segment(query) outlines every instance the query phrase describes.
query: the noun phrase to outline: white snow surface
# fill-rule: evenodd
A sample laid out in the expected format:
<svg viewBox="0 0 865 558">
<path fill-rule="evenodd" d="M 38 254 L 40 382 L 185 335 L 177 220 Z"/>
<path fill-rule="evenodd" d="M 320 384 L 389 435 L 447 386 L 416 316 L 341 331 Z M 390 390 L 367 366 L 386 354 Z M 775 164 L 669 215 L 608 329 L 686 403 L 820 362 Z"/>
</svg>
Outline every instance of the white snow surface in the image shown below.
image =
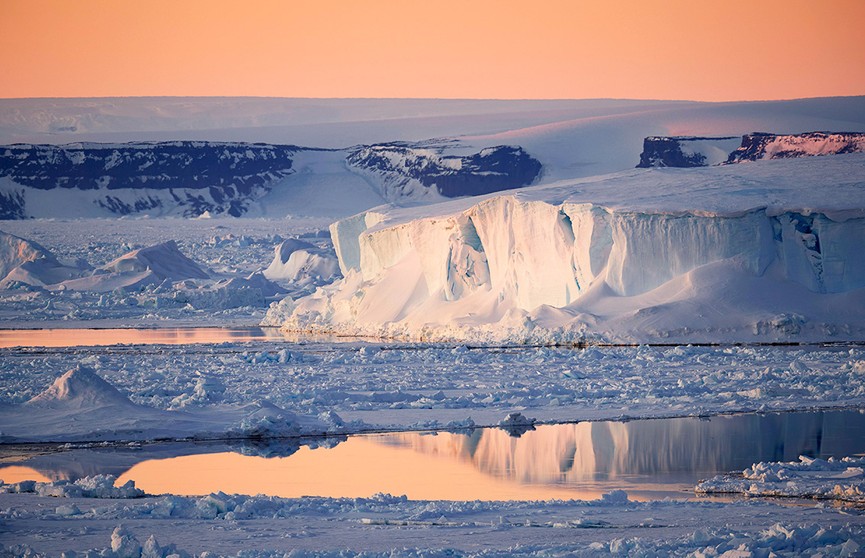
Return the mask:
<svg viewBox="0 0 865 558">
<path fill-rule="evenodd" d="M 860 308 L 865 304 L 865 155 L 855 154 L 692 169 L 647 169 L 523 189 L 519 191 L 416 208 L 380 208 L 331 225 L 331 232 L 345 278 L 301 300 L 287 300 L 270 310 L 265 323 L 289 330 L 314 330 L 431 339 L 467 339 L 478 341 L 720 342 L 863 339 L 865 324 Z"/>
<path fill-rule="evenodd" d="M 500 350 L 358 342 L 339 344 L 306 342 L 298 344 L 231 343 L 197 346 L 119 346 L 103 348 L 0 349 L 0 429 L 6 441 L 120 441 L 174 438 L 263 438 L 324 431 L 410 430 L 475 425 L 520 424 L 593 418 L 698 415 L 740 411 L 865 406 L 865 350 L 861 347 L 635 347 L 568 349 L 544 347 Z M 86 477 L 78 480 L 0 485 L 0 543 L 10 556 L 92 551 L 112 556 L 166 556 L 172 553 L 272 556 L 294 553 L 307 556 L 551 555 L 723 555 L 814 554 L 854 556 L 865 546 L 865 523 L 860 509 L 825 505 L 786 507 L 770 502 L 633 502 L 621 490 L 594 501 L 495 502 L 416 501 L 385 493 L 366 498 L 285 498 L 217 493 L 195 497 L 141 496 L 133 485 L 116 486 L 110 477 Z M 552 459 L 567 448 L 591 446 L 591 423 L 581 423 L 553 447 L 539 446 L 514 456 L 521 471 L 535 458 Z M 616 443 L 638 442 L 640 421 L 630 421 L 617 428 Z M 704 448 L 697 446 L 683 450 L 705 458 Z M 67 373 L 70 361 L 81 364 Z"/>
<path fill-rule="evenodd" d="M 141 557 L 162 556 L 325 556 L 329 557 L 460 556 L 751 556 L 816 555 L 850 557 L 862 554 L 865 532 L 859 511 L 846 509 L 836 510 L 822 506 L 789 508 L 762 502 L 723 504 L 708 502 L 631 502 L 623 492 L 612 492 L 596 501 L 494 502 L 413 501 L 383 493 L 369 498 L 314 498 L 288 499 L 215 493 L 200 497 L 159 496 L 118 500 L 80 496 L 63 482 L 0 486 L 0 501 L 6 506 L 0 513 L 6 532 L 7 556 L 29 556 L 72 551 L 88 555 Z M 44 536 L 33 536 L 36 529 Z"/>
</svg>

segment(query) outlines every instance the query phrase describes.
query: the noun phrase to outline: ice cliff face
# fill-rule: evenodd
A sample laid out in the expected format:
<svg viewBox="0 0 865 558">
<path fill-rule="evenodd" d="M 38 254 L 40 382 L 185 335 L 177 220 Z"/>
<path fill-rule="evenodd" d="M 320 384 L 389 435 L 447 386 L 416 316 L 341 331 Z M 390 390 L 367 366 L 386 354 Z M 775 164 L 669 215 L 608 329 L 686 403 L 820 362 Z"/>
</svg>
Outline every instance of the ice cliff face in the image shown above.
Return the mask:
<svg viewBox="0 0 865 558">
<path fill-rule="evenodd" d="M 466 156 L 446 155 L 434 146 L 428 146 L 396 143 L 362 147 L 348 156 L 347 163 L 352 169 L 380 180 L 385 198 L 392 201 L 405 197 L 419 198 L 443 196 L 447 198 L 478 195 L 525 186 L 532 183 L 540 174 L 541 164 L 519 147 L 505 146 L 490 147 Z"/>
<path fill-rule="evenodd" d="M 697 167 L 781 158 L 794 158 L 819 155 L 854 153 L 865 151 L 865 132 L 810 132 L 798 134 L 775 134 L 754 132 L 740 137 L 719 137 L 653 136 L 645 138 L 638 168 L 665 167 Z"/>
<path fill-rule="evenodd" d="M 744 299 L 740 315 L 707 322 L 705 326 L 759 330 L 750 307 L 764 309 L 770 321 L 798 304 L 778 296 L 777 283 L 807 299 L 832 293 L 865 292 L 865 195 L 865 159 L 858 157 L 828 161 L 719 167 L 682 172 L 643 171 L 595 180 L 540 187 L 470 203 L 429 206 L 426 213 L 408 210 L 362 214 L 331 226 L 345 279 L 330 290 L 273 311 L 272 320 L 281 312 L 290 327 L 307 327 L 311 324 L 384 326 L 414 334 L 457 324 L 476 326 L 508 322 L 522 328 L 529 322 L 597 324 L 598 320 L 626 315 L 655 320 L 652 315 L 689 300 L 699 300 L 702 309 L 730 288 Z M 689 317 L 672 315 L 671 322 Z M 825 195 L 834 202 L 820 202 Z"/>
</svg>

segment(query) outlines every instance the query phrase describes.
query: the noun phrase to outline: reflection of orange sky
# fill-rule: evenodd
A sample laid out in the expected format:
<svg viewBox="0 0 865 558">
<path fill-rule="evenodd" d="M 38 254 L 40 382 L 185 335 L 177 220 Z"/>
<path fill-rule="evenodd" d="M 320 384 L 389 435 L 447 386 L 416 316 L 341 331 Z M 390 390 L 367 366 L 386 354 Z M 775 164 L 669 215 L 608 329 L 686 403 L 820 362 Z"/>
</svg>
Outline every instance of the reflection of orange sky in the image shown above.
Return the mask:
<svg viewBox="0 0 865 558">
<path fill-rule="evenodd" d="M 0 5 L 0 97 L 50 96 L 227 95 L 338 97 L 581 98 L 593 97 L 678 98 L 709 100 L 764 99 L 865 93 L 865 50 L 858 45 L 865 16 L 865 2 L 858 0 L 753 0 L 696 2 L 692 0 L 582 1 L 448 0 L 437 2 L 313 0 L 239 2 L 235 0 L 150 0 L 146 2 L 117 2 L 113 0 L 3 0 Z"/>
<path fill-rule="evenodd" d="M 235 342 L 270 339 L 275 340 L 286 339 L 279 332 L 268 328 L 260 330 L 251 330 L 224 328 L 208 328 L 172 328 L 134 329 L 130 328 L 76 329 L 0 330 L 0 348 L 14 347 L 19 346 L 44 347 L 95 346 L 121 344 L 181 344 Z"/>
<path fill-rule="evenodd" d="M 39 482 L 48 482 L 52 481 L 48 477 L 29 467 L 23 466 L 11 466 L 0 468 L 0 480 L 7 484 L 15 483 L 27 480 L 33 480 Z"/>
<path fill-rule="evenodd" d="M 476 469 L 471 462 L 454 460 L 451 456 L 424 455 L 410 449 L 384 445 L 369 438 L 353 437 L 329 450 L 311 450 L 305 447 L 288 458 L 267 458 L 244 456 L 233 453 L 198 455 L 142 462 L 120 477 L 117 484 L 133 479 L 138 487 L 149 493 L 171 493 L 185 495 L 201 495 L 221 490 L 226 493 L 263 494 L 285 497 L 298 497 L 306 495 L 338 497 L 367 497 L 380 492 L 407 496 L 411 499 L 493 500 L 580 499 L 598 499 L 603 492 L 525 485 L 510 480 L 491 477 Z"/>
</svg>

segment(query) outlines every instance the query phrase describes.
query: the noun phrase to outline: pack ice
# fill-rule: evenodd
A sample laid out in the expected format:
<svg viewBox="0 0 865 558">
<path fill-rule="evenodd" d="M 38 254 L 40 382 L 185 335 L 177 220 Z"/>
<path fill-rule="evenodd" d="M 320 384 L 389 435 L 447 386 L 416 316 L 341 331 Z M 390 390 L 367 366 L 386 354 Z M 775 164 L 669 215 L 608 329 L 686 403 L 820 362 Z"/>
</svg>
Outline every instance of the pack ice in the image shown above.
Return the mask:
<svg viewBox="0 0 865 558">
<path fill-rule="evenodd" d="M 687 169 L 642 169 L 586 179 L 564 181 L 499 195 L 465 199 L 417 208 L 380 207 L 337 222 L 330 228 L 344 278 L 307 297 L 273 306 L 265 321 L 292 330 L 323 330 L 431 339 L 465 338 L 480 341 L 550 342 L 592 340 L 612 342 L 793 341 L 861 338 L 865 325 L 865 156 L 861 153 Z"/>
</svg>

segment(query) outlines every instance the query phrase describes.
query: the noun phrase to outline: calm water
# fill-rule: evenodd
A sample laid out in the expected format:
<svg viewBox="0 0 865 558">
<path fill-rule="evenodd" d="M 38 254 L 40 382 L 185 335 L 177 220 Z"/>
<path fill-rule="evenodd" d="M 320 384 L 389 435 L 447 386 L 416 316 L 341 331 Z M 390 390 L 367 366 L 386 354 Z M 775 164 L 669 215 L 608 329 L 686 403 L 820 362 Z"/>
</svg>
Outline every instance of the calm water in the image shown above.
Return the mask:
<svg viewBox="0 0 865 558">
<path fill-rule="evenodd" d="M 14 329 L 0 330 L 0 348 L 19 347 L 42 347 L 105 346 L 123 344 L 168 344 L 172 345 L 256 341 L 285 341 L 290 339 L 279 332 L 278 328 L 263 327 L 172 327 L 170 328 L 121 328 L 93 329 L 83 328 L 31 329 L 22 330 Z"/>
<path fill-rule="evenodd" d="M 243 445 L 170 443 L 132 448 L 89 449 L 46 453 L 25 459 L 20 447 L 0 449 L 0 477 L 3 481 L 70 479 L 101 473 L 117 474 L 121 483 L 131 479 L 146 492 L 197 495 L 213 492 L 298 496 L 365 497 L 381 492 L 417 499 L 484 500 L 522 500 L 560 498 L 594 499 L 613 489 L 625 489 L 632 499 L 689 498 L 697 481 L 720 473 L 743 469 L 758 461 L 794 461 L 801 455 L 826 458 L 865 454 L 865 411 L 830 411 L 616 422 L 596 422 L 543 426 L 516 437 L 501 429 L 479 429 L 466 433 L 400 433 L 317 440 L 283 440 L 272 443 Z"/>
</svg>

